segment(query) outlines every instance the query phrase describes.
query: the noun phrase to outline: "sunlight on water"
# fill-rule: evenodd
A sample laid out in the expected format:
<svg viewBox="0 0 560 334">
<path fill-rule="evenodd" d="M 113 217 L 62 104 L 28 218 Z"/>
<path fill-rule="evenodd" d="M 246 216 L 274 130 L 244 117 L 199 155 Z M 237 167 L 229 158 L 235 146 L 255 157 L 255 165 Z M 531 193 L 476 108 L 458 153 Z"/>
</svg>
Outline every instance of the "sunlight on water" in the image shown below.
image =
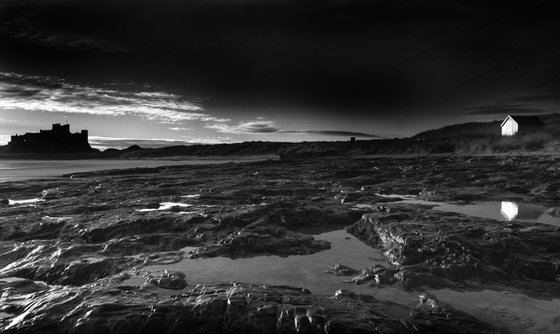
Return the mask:
<svg viewBox="0 0 560 334">
<path fill-rule="evenodd" d="M 231 162 L 231 160 L 183 160 L 179 161 L 173 160 L 120 160 L 98 159 L 92 159 L 88 160 L 0 160 L 0 182 L 15 181 L 39 178 L 55 178 L 65 174 L 95 171 L 101 170 L 131 168 L 142 167 L 154 167 L 172 165 L 193 165 L 223 163 Z"/>
</svg>

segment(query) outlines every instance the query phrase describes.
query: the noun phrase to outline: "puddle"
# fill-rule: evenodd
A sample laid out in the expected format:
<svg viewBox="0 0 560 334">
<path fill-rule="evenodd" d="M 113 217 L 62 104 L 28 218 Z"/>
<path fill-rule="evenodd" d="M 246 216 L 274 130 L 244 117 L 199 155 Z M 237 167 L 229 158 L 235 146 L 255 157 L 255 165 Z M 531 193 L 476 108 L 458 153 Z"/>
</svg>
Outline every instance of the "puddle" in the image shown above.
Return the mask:
<svg viewBox="0 0 560 334">
<path fill-rule="evenodd" d="M 417 304 L 419 292 L 407 292 L 395 287 L 385 287 L 381 288 L 342 282 L 352 276 L 336 276 L 325 273 L 326 267 L 337 262 L 357 269 L 378 264 L 387 265 L 382 254 L 376 250 L 367 246 L 343 230 L 314 235 L 315 238 L 331 242 L 332 249 L 310 255 L 285 257 L 271 256 L 260 256 L 242 259 L 232 259 L 221 257 L 205 259 L 185 260 L 175 264 L 143 267 L 140 272 L 147 271 L 157 273 L 167 270 L 177 270 L 185 273 L 190 287 L 196 283 L 239 282 L 275 285 L 286 285 L 303 287 L 318 295 L 333 295 L 336 290 L 343 289 L 374 296 L 380 300 L 392 301 L 402 305 L 413 307 Z M 547 300 L 534 299 L 522 294 L 512 292 L 487 290 L 462 292 L 449 289 L 427 291 L 439 300 L 455 308 L 493 325 L 507 333 L 525 334 L 542 333 L 560 333 L 560 299 Z M 141 285 L 146 281 L 141 274 L 123 282 L 123 285 Z M 386 310 L 388 314 L 400 318 L 408 317 L 408 312 L 400 307 L 393 310 Z M 172 295 L 181 294 L 184 290 L 176 290 L 155 289 L 161 295 Z M 183 251 L 191 251 L 194 247 L 185 247 Z"/>
<path fill-rule="evenodd" d="M 477 201 L 466 204 L 431 201 L 419 199 L 417 196 L 407 195 L 390 194 L 386 195 L 382 194 L 375 194 L 378 196 L 388 198 L 400 199 L 401 200 L 390 204 L 417 204 L 431 206 L 433 210 L 457 213 L 475 217 L 485 218 L 503 221 L 511 221 L 536 222 L 560 227 L 560 218 L 552 216 L 548 213 L 550 209 L 543 205 L 531 203 L 508 201 Z M 364 204 L 355 204 L 352 209 L 355 210 L 373 209 L 378 205 Z"/>
<path fill-rule="evenodd" d="M 204 213 L 196 211 L 181 211 L 176 213 L 176 214 L 181 215 L 199 215 L 203 217 L 207 217 L 208 215 Z"/>
<path fill-rule="evenodd" d="M 8 283 L 22 281 L 26 281 L 27 279 L 16 277 L 2 277 L 1 279 L 0 277 L 0 282 L 4 282 Z"/>
<path fill-rule="evenodd" d="M 142 212 L 147 212 L 164 210 L 168 210 L 174 207 L 190 207 L 193 205 L 191 204 L 182 203 L 168 202 L 161 202 L 159 208 L 153 208 L 139 209 L 135 211 Z"/>
<path fill-rule="evenodd" d="M 375 195 L 381 197 L 385 198 L 400 199 L 406 200 L 407 199 L 414 199 L 417 197 L 414 195 L 408 195 L 390 194 L 385 194 L 375 193 Z"/>
<path fill-rule="evenodd" d="M 41 218 L 43 221 L 59 223 L 70 220 L 73 218 L 71 217 L 57 217 L 45 216 Z"/>
<path fill-rule="evenodd" d="M 19 200 L 15 200 L 9 199 L 8 202 L 9 205 L 34 204 L 36 203 L 45 201 L 44 199 L 36 198 L 32 198 L 34 199 Z"/>
<path fill-rule="evenodd" d="M 74 260 L 69 263 L 69 267 L 75 264 L 92 263 L 91 264 L 100 262 L 104 260 L 106 258 L 102 257 L 99 257 L 91 256 L 89 257 L 85 257 Z"/>
<path fill-rule="evenodd" d="M 389 266 L 382 253 L 368 246 L 343 230 L 329 232 L 313 236 L 317 239 L 324 240 L 331 242 L 331 249 L 308 255 L 296 255 L 287 257 L 271 256 L 258 256 L 250 258 L 233 259 L 221 257 L 202 259 L 186 259 L 176 264 L 148 266 L 141 269 L 148 271 L 178 270 L 186 274 L 189 285 L 201 283 L 238 282 L 274 285 L 285 285 L 303 287 L 318 295 L 334 295 L 335 290 L 344 289 L 359 293 L 373 295 L 382 300 L 389 300 L 406 305 L 414 305 L 417 301 L 417 294 L 405 292 L 397 288 L 387 287 L 380 289 L 352 283 L 342 283 L 353 276 L 336 276 L 324 272 L 331 264 L 340 263 L 358 269 L 378 264 Z M 140 275 L 123 282 L 124 285 L 139 285 L 144 283 L 144 278 Z"/>
<path fill-rule="evenodd" d="M 429 291 L 431 294 L 441 301 L 446 303 L 457 309 L 473 315 L 481 320 L 492 324 L 507 333 L 523 333 L 527 334 L 538 333 L 560 333 L 560 299 L 544 300 L 534 299 L 522 294 L 512 292 L 487 290 L 472 292 L 461 292 L 447 289 Z"/>
<path fill-rule="evenodd" d="M 511 221 L 536 222 L 549 225 L 560 226 L 560 218 L 553 216 L 548 213 L 549 208 L 542 205 L 529 203 L 506 201 L 483 201 L 466 204 L 461 204 L 441 202 L 434 202 L 416 199 L 406 199 L 396 203 L 403 203 L 418 204 L 434 206 L 433 210 L 458 213 L 476 217 L 487 218 L 502 221 Z"/>
</svg>

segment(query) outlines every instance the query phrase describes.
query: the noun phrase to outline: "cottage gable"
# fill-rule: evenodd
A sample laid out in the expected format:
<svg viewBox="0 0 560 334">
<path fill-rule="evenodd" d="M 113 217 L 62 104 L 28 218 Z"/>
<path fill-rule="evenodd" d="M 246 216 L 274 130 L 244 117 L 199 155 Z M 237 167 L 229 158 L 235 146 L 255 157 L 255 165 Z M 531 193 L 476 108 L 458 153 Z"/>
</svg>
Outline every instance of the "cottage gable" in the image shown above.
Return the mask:
<svg viewBox="0 0 560 334">
<path fill-rule="evenodd" d="M 544 122 L 537 116 L 517 116 L 508 115 L 501 124 L 501 128 L 502 136 L 511 136 L 515 135 L 519 133 L 528 133 L 536 130 L 545 126 Z"/>
</svg>

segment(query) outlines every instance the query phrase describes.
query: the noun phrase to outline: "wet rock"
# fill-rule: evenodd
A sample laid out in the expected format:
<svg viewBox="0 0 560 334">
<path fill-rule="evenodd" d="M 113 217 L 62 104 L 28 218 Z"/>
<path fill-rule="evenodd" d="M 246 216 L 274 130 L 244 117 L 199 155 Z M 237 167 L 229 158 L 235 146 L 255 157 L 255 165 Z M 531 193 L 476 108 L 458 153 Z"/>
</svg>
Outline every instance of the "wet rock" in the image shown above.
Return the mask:
<svg viewBox="0 0 560 334">
<path fill-rule="evenodd" d="M 177 250 L 189 246 L 196 246 L 200 244 L 196 238 L 192 238 L 186 235 L 166 233 L 149 233 L 151 234 L 138 235 L 134 235 L 117 239 L 117 238 L 107 241 L 101 252 L 106 255 L 116 254 L 123 255 L 132 255 L 141 253 L 162 252 Z"/>
<path fill-rule="evenodd" d="M 54 198 L 58 196 L 60 192 L 58 187 L 56 188 L 45 189 L 41 192 L 42 198 L 48 199 L 53 198 Z"/>
<path fill-rule="evenodd" d="M 320 227 L 324 228 L 333 226 L 333 228 L 346 226 L 355 222 L 360 216 L 356 217 L 354 213 L 350 212 L 346 206 L 327 201 L 319 204 L 304 200 L 299 200 L 294 202 L 284 202 L 271 204 L 266 207 L 252 213 L 253 219 L 251 223 L 263 217 L 267 220 L 267 224 L 285 227 L 286 229 L 295 231 L 307 229 L 311 227 Z M 256 220 L 253 216 L 258 215 Z M 329 203 L 327 207 L 324 203 Z"/>
<path fill-rule="evenodd" d="M 474 319 L 469 315 L 463 312 L 454 309 L 447 305 L 440 302 L 433 297 L 427 294 L 421 294 L 419 297 L 419 302 L 416 307 L 411 310 L 411 315 L 410 319 L 419 333 L 431 330 L 435 333 L 497 333 L 496 329 L 479 320 Z M 439 325 L 434 326 L 437 322 Z M 445 319 L 450 320 L 445 322 Z"/>
<path fill-rule="evenodd" d="M 512 166 L 516 164 L 517 163 L 516 159 L 509 157 L 510 158 L 506 158 L 500 161 L 498 161 L 498 165 L 503 166 Z"/>
<path fill-rule="evenodd" d="M 552 208 L 548 210 L 547 209 L 547 213 L 554 217 L 560 217 L 560 207 L 556 207 Z"/>
<path fill-rule="evenodd" d="M 371 281 L 372 284 L 379 285 L 389 285 L 395 283 L 396 279 L 395 275 L 399 271 L 391 268 L 386 268 L 380 265 L 376 265 L 375 267 L 368 267 L 361 270 L 358 275 L 352 278 L 352 279 L 344 282 L 348 283 L 352 283 L 361 284 Z"/>
<path fill-rule="evenodd" d="M 209 223 L 203 223 L 205 224 L 200 224 L 195 228 L 194 232 L 198 234 L 199 233 L 207 231 L 211 231 L 217 228 L 217 224 Z"/>
<path fill-rule="evenodd" d="M 348 266 L 341 264 L 334 264 L 330 266 L 329 266 L 325 272 L 328 273 L 339 276 L 349 276 L 357 274 L 359 271 Z"/>
<path fill-rule="evenodd" d="M 354 277 L 350 280 L 344 282 L 360 284 L 370 280 L 374 280 L 375 274 L 375 272 L 379 269 L 371 267 L 369 267 L 361 270 L 358 275 Z"/>
<path fill-rule="evenodd" d="M 136 319 L 145 313 L 136 302 L 128 300 L 120 288 L 104 289 L 106 282 L 120 281 L 126 272 L 151 264 L 166 264 L 180 261 L 185 255 L 181 248 L 188 246 L 201 247 L 200 256 L 235 256 L 308 254 L 327 248 L 327 244 L 308 235 L 336 229 L 355 223 L 365 210 L 351 210 L 357 204 L 376 205 L 399 200 L 375 194 L 417 194 L 423 191 L 426 198 L 437 201 L 499 199 L 504 196 L 555 205 L 560 202 L 557 159 L 553 157 L 517 156 L 508 165 L 500 166 L 501 156 L 420 156 L 392 158 L 379 157 L 343 157 L 285 162 L 279 161 L 197 166 L 183 166 L 87 173 L 73 179 L 33 180 L 0 183 L 0 274 L 71 286 L 54 289 L 51 303 L 57 303 L 56 291 L 68 292 L 61 301 L 72 300 L 74 291 L 87 294 L 94 290 L 105 296 L 122 296 L 115 304 L 126 310 L 142 310 L 137 313 L 103 310 L 112 324 L 108 331 L 138 326 Z M 376 210 L 371 223 L 362 221 L 353 228 L 362 240 L 384 251 L 392 266 L 381 272 L 363 272 L 363 284 L 386 285 L 393 279 L 406 288 L 443 287 L 468 288 L 489 286 L 549 296 L 557 294 L 560 275 L 556 261 L 559 257 L 559 228 L 525 223 L 508 224 L 433 211 L 429 208 L 395 203 L 386 205 L 392 210 Z M 344 321 L 333 321 L 327 313 L 307 308 L 305 321 L 303 309 L 267 302 L 251 310 L 251 316 L 245 316 L 245 294 L 240 292 L 239 312 L 229 312 L 227 328 L 259 328 L 263 333 L 278 327 L 270 321 L 276 311 L 284 316 L 287 331 L 294 331 L 295 313 L 302 330 L 316 331 L 315 326 L 343 331 Z M 188 321 L 170 314 L 183 308 L 170 304 L 168 311 L 156 312 L 146 322 L 158 327 L 161 316 L 181 330 Z M 187 210 L 147 212 L 135 211 L 144 208 L 158 208 L 161 202 L 184 202 L 194 205 Z M 6 199 L 27 199 L 42 196 L 42 190 L 47 190 L 44 204 L 35 206 L 8 205 Z M 162 302 L 151 288 L 141 293 L 155 304 Z M 205 301 L 217 308 L 224 304 L 225 297 L 220 298 Z M 291 295 L 290 299 L 306 302 L 307 295 Z M 13 286 L 6 295 L 11 298 L 19 291 Z M 104 296 L 87 300 L 102 305 Z M 188 194 L 201 194 L 196 200 L 181 197 Z M 69 220 L 42 219 L 45 217 L 73 217 Z M 193 304 L 189 304 L 186 313 L 192 314 Z M 199 327 L 209 332 L 217 327 Z M 197 304 L 197 310 L 209 310 Z M 106 324 L 100 320 L 99 330 Z"/>
<path fill-rule="evenodd" d="M 376 272 L 374 277 L 376 285 L 390 285 L 396 282 L 397 278 L 396 276 L 394 275 L 398 273 L 398 270 L 397 270 L 389 268 Z"/>
<path fill-rule="evenodd" d="M 236 232 L 232 233 L 217 243 L 212 245 L 201 247 L 189 254 L 189 258 L 211 257 L 222 256 L 235 257 L 252 256 L 264 254 L 278 255 L 283 256 L 301 254 L 310 254 L 330 248 L 330 243 L 322 240 L 315 240 L 312 236 L 305 234 L 286 230 L 282 227 L 272 226 L 268 225 L 265 219 L 247 226 Z"/>
<path fill-rule="evenodd" d="M 541 224 L 512 224 L 505 230 L 502 222 L 487 219 L 467 217 L 456 214 L 402 207 L 399 212 L 387 214 L 375 213 L 364 215 L 362 219 L 347 230 L 372 246 L 382 249 L 387 258 L 397 271 L 393 276 L 406 288 L 413 289 L 424 287 L 440 288 L 444 287 L 507 286 L 533 293 L 549 295 L 558 295 L 560 284 L 556 279 L 560 273 L 560 266 L 553 264 L 550 259 L 559 257 L 560 251 L 557 241 L 558 231 L 557 227 Z M 367 269 L 353 281 L 359 282 L 373 278 L 374 272 Z M 391 280 L 391 274 L 378 278 Z"/>
<path fill-rule="evenodd" d="M 418 193 L 419 197 L 427 200 L 434 199 L 436 196 L 437 192 L 436 190 L 432 190 L 424 189 Z"/>
<path fill-rule="evenodd" d="M 156 212 L 155 214 L 146 217 L 140 216 L 133 216 L 122 220 L 119 216 L 115 217 L 111 216 L 97 222 L 97 227 L 85 230 L 80 234 L 80 238 L 92 243 L 104 242 L 114 238 L 125 237 L 133 235 L 151 234 L 172 233 L 183 233 L 195 228 L 200 223 L 205 223 L 206 219 L 200 216 L 177 215 L 171 216 L 165 213 Z"/>
<path fill-rule="evenodd" d="M 389 213 L 391 210 L 389 206 L 385 205 L 378 205 L 374 206 L 373 210 L 379 212 Z"/>
<path fill-rule="evenodd" d="M 408 308 L 394 303 L 380 301 L 371 296 L 340 292 L 333 298 L 312 295 L 305 290 L 295 288 L 238 284 L 221 284 L 217 285 L 198 285 L 179 296 L 163 297 L 145 290 L 85 287 L 81 289 L 77 288 L 55 287 L 25 299 L 19 315 L 9 323 L 0 323 L 0 331 L 8 334 L 38 332 L 128 333 L 173 332 L 213 333 L 220 332 L 235 333 L 239 332 L 250 333 L 385 333 L 499 333 L 490 326 L 435 301 L 424 301 L 409 314 Z"/>
<path fill-rule="evenodd" d="M 4 281 L 0 277 L 0 294 L 5 291 L 13 289 L 18 291 L 20 293 L 24 294 L 37 292 L 42 291 L 47 289 L 47 286 L 45 284 L 36 282 L 32 280 L 24 279 L 19 279 Z"/>
<path fill-rule="evenodd" d="M 140 260 L 132 258 L 99 256 L 104 245 L 95 245 L 75 244 L 68 242 L 36 241 L 31 241 L 22 244 L 7 253 L 0 255 L 0 264 L 4 258 L 11 262 L 0 270 L 0 275 L 8 277 L 18 277 L 58 284 L 79 285 L 92 282 L 96 280 L 119 272 L 140 262 Z"/>
<path fill-rule="evenodd" d="M 4 232 L 0 236 L 0 240 L 11 240 L 24 241 L 36 239 L 57 239 L 67 227 L 66 222 L 62 221 L 60 222 L 46 221 L 38 217 L 35 219 L 27 219 L 27 225 L 23 228 L 19 225 L 8 227 L 0 228 Z"/>
<path fill-rule="evenodd" d="M 165 270 L 159 277 L 153 278 L 149 278 L 147 281 L 157 287 L 164 289 L 179 290 L 184 289 L 188 285 L 185 277 L 186 277 L 184 273 L 179 271 L 169 271 Z"/>
</svg>

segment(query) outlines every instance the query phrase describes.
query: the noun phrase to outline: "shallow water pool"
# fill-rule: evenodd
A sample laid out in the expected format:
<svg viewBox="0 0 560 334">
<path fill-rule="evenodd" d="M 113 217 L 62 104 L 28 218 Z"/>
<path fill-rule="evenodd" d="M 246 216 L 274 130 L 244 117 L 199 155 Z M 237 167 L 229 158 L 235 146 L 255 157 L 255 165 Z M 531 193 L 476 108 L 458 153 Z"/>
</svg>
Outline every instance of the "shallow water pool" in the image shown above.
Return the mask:
<svg viewBox="0 0 560 334">
<path fill-rule="evenodd" d="M 417 304 L 420 291 L 405 291 L 395 286 L 385 286 L 381 287 L 343 283 L 352 276 L 335 276 L 324 272 L 329 265 L 340 263 L 358 269 L 379 264 L 388 266 L 383 254 L 379 251 L 368 246 L 344 230 L 331 231 L 313 236 L 318 239 L 331 242 L 331 249 L 308 255 L 298 255 L 286 257 L 270 256 L 258 256 L 250 258 L 231 259 L 223 257 L 200 259 L 186 259 L 174 264 L 167 265 L 149 266 L 142 268 L 139 274 L 122 283 L 125 285 L 142 285 L 145 281 L 142 272 L 158 273 L 167 270 L 177 270 L 185 273 L 190 286 L 199 283 L 239 282 L 274 285 L 286 285 L 306 288 L 316 295 L 333 295 L 336 290 L 341 289 L 374 296 L 379 300 L 392 301 L 402 305 L 412 307 Z M 527 334 L 540 333 L 560 333 L 560 299 L 536 299 L 523 294 L 505 291 L 484 290 L 480 291 L 456 291 L 450 289 L 428 290 L 440 301 L 497 327 L 505 333 Z M 408 317 L 408 310 L 394 308 L 396 310 L 387 310 L 387 314 L 400 318 Z M 183 291 L 159 289 L 162 294 L 169 295 L 179 294 Z M 183 251 L 194 250 L 189 247 Z"/>
<path fill-rule="evenodd" d="M 470 216 L 493 219 L 501 221 L 513 221 L 536 222 L 556 226 L 560 226 L 560 218 L 550 215 L 547 207 L 538 204 L 508 201 L 482 201 L 465 204 L 440 202 L 434 202 L 417 199 L 405 199 L 397 203 L 404 203 L 428 205 L 434 206 L 434 210 L 464 214 Z"/>
<path fill-rule="evenodd" d="M 344 230 L 331 231 L 313 236 L 317 239 L 324 240 L 331 242 L 331 249 L 308 255 L 297 255 L 285 257 L 273 256 L 259 256 L 233 259 L 222 257 L 195 259 L 185 259 L 178 263 L 167 265 L 148 266 L 141 269 L 146 271 L 155 272 L 166 270 L 177 270 L 186 273 L 189 284 L 204 283 L 237 282 L 276 285 L 286 285 L 302 287 L 310 290 L 313 294 L 324 295 L 334 295 L 335 290 L 342 289 L 373 295 L 383 300 L 390 300 L 404 304 L 413 305 L 417 300 L 417 294 L 405 292 L 397 288 L 387 287 L 382 289 L 342 282 L 352 278 L 352 276 L 337 276 L 324 272 L 330 265 L 338 263 L 346 265 L 358 270 L 362 268 L 379 264 L 389 266 L 383 254 L 377 250 L 368 246 Z M 142 276 L 136 276 L 124 282 L 125 285 L 140 285 L 145 281 Z"/>
<path fill-rule="evenodd" d="M 441 301 L 447 303 L 458 310 L 465 312 L 481 320 L 491 324 L 507 333 L 560 333 L 560 299 L 555 299 L 546 300 L 531 298 L 523 294 L 505 291 L 481 290 L 483 291 L 468 291 L 464 292 L 447 289 L 429 291 L 431 294 Z"/>
</svg>

